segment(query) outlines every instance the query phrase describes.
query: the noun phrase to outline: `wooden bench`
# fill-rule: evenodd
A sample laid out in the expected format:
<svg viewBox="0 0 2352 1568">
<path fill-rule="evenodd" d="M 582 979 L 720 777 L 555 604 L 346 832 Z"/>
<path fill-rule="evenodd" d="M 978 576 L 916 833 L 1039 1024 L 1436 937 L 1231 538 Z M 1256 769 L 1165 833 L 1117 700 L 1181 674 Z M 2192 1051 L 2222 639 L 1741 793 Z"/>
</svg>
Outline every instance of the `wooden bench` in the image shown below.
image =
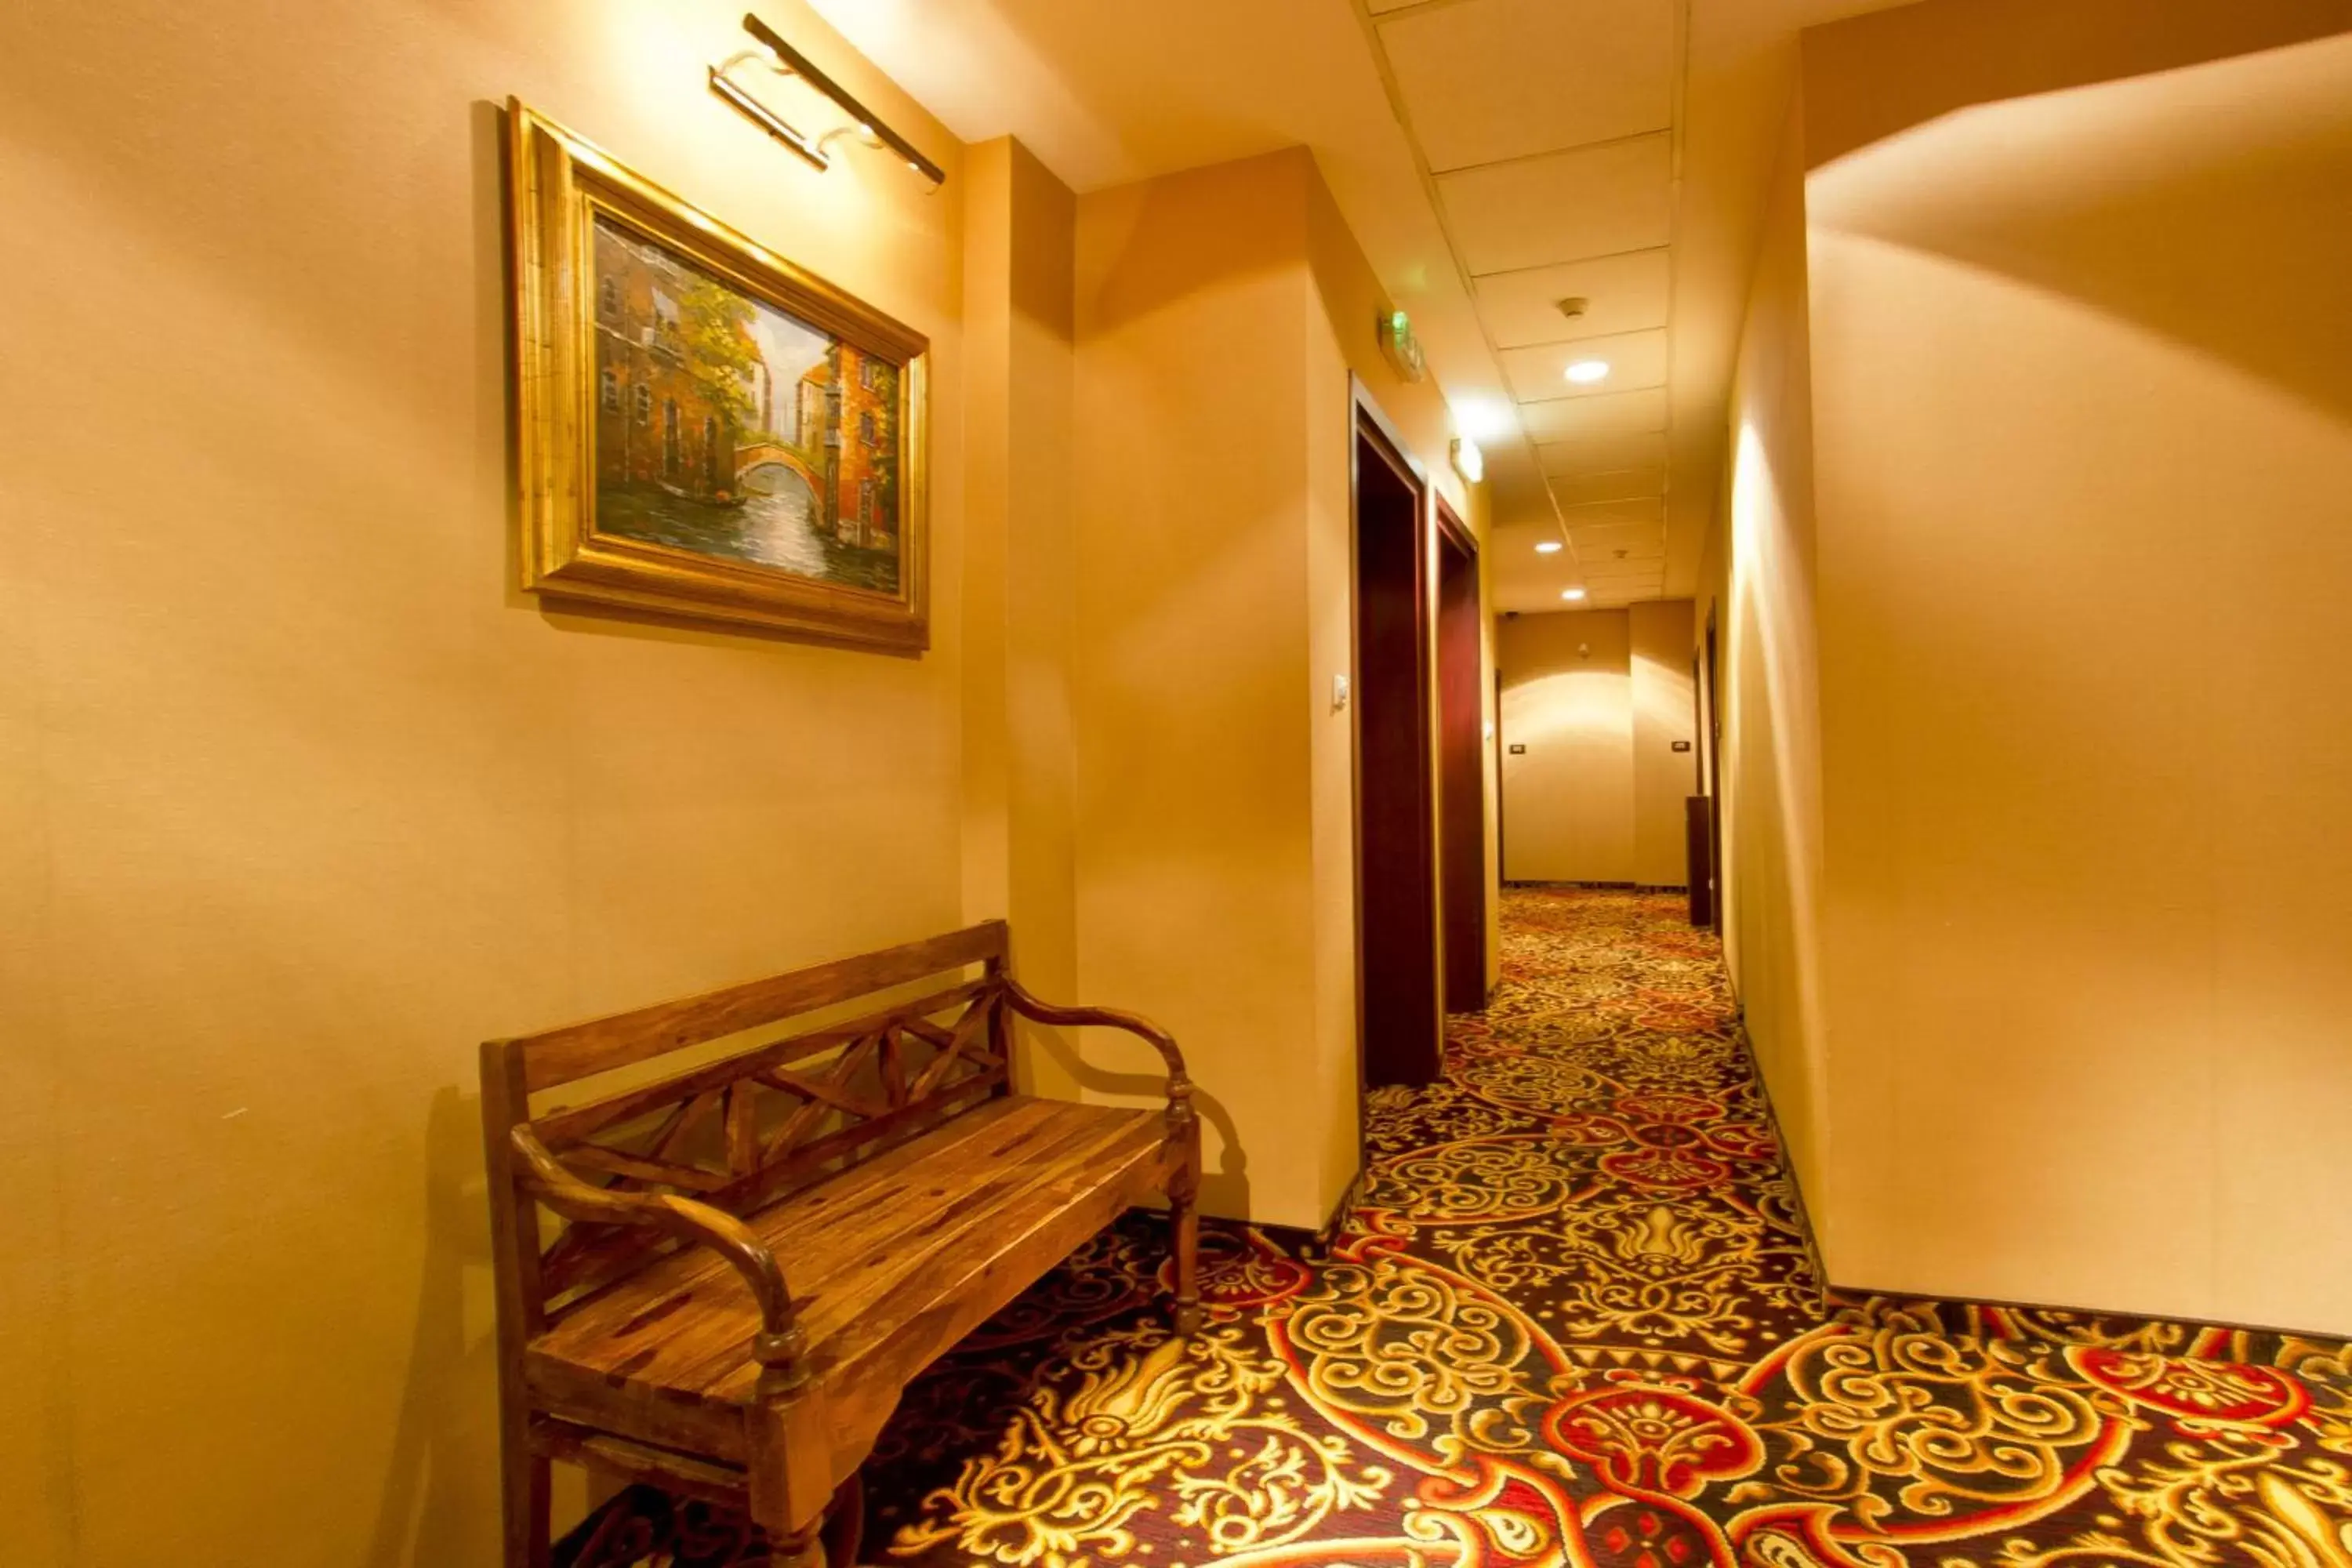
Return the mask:
<svg viewBox="0 0 2352 1568">
<path fill-rule="evenodd" d="M 483 1047 L 483 1100 L 498 1291 L 507 1556 L 509 1568 L 544 1568 L 550 1555 L 549 1463 L 556 1459 L 744 1509 L 767 1534 L 777 1568 L 854 1561 L 863 1505 L 858 1469 L 909 1380 L 1130 1205 L 1164 1192 L 1172 1210 L 1177 1330 L 1195 1333 L 1199 1132 L 1181 1051 L 1166 1033 L 1124 1012 L 1051 1006 L 1027 994 L 1007 973 L 1007 927 L 993 921 L 946 936 Z M 1155 1046 L 1168 1067 L 1165 1110 L 1069 1103 L 1010 1091 L 1013 1016 L 1048 1025 L 1124 1028 Z M 622 1086 L 533 1115 L 530 1097 L 610 1073 Z M 786 1021 L 862 1005 L 866 1016 L 774 1036 Z M 709 1060 L 738 1035 L 758 1042 Z"/>
</svg>

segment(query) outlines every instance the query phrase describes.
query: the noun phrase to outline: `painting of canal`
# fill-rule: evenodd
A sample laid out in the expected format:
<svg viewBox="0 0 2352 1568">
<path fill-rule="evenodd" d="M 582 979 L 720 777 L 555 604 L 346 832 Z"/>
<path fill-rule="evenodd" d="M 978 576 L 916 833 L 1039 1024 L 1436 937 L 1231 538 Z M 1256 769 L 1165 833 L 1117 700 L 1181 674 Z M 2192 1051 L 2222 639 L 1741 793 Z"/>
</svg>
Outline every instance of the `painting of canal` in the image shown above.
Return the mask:
<svg viewBox="0 0 2352 1568">
<path fill-rule="evenodd" d="M 894 595 L 902 580 L 900 365 L 846 342 L 735 288 L 600 212 L 593 226 L 595 531 Z"/>
</svg>

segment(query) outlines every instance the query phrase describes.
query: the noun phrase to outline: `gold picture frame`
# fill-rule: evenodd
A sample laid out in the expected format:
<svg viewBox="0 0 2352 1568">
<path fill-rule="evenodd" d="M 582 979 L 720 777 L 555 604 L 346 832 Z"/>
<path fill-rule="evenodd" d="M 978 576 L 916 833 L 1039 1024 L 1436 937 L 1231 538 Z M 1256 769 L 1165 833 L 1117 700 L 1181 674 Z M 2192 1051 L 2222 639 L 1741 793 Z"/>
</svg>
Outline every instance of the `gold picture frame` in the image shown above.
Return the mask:
<svg viewBox="0 0 2352 1568">
<path fill-rule="evenodd" d="M 929 647 L 928 339 L 625 168 L 604 152 L 518 101 L 509 101 L 509 202 L 512 247 L 521 584 L 531 593 L 914 655 Z"/>
</svg>

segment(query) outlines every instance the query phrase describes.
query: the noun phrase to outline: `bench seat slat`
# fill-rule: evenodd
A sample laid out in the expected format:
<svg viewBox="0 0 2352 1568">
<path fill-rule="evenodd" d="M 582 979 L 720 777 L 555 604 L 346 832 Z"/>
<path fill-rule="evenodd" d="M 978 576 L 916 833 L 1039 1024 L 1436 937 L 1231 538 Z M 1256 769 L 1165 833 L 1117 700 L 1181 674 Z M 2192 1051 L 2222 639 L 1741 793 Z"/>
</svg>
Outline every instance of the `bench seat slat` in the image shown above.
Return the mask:
<svg viewBox="0 0 2352 1568">
<path fill-rule="evenodd" d="M 1160 1182 L 1169 1144 L 1161 1112 L 1003 1095 L 847 1171 L 745 1217 L 784 1265 L 798 1305 L 813 1380 L 819 1384 L 895 1341 L 1030 1244 L 1042 1223 L 1075 1208 L 1108 1208 L 1077 1240 Z M 662 1258 L 574 1308 L 530 1343 L 529 1358 L 551 1374 L 542 1385 L 591 1376 L 639 1395 L 735 1405 L 751 1402 L 757 1371 L 747 1352 L 760 1316 L 750 1292 L 721 1259 L 701 1248 Z M 1007 1299 L 1062 1256 L 1057 1252 L 1017 1268 Z"/>
</svg>

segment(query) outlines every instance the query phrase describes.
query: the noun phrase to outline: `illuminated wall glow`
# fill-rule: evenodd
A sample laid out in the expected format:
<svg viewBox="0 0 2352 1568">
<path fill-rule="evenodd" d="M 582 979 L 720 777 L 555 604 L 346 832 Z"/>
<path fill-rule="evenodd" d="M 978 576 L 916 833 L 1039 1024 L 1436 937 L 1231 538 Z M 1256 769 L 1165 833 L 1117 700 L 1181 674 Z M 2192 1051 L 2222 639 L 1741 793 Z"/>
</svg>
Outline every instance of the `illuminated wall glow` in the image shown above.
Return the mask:
<svg viewBox="0 0 2352 1568">
<path fill-rule="evenodd" d="M 1522 615 L 1501 624 L 1497 662 L 1503 673 L 1502 725 L 1507 879 L 1534 881 L 1625 881 L 1664 886 L 1683 883 L 1682 804 L 1691 776 L 1690 753 L 1673 753 L 1671 743 L 1692 738 L 1687 650 L 1691 609 L 1687 600 L 1610 610 Z"/>
<path fill-rule="evenodd" d="M 1832 1279 L 1892 1290 L 2352 1332 L 2351 1065 L 2343 1020 L 2352 1014 L 2352 668 L 2340 655 L 2344 590 L 2352 581 L 2352 330 L 2340 286 L 2352 272 L 2352 36 L 2281 39 L 2277 11 L 2198 0 L 2150 9 L 2068 0 L 1931 0 L 1809 36 L 1804 100 L 1834 146 L 1840 117 L 1873 116 L 1870 140 L 1813 170 L 1806 192 L 1822 822 L 1817 901 L 1830 1122 L 1824 1213 Z M 1748 515 L 1752 582 L 1802 578 L 1759 507 Z M 1773 701 L 1802 659 L 1765 625 L 1759 679 Z M 2050 82 L 2046 45 L 2062 37 L 2114 51 L 2074 57 L 2087 86 Z M 1785 489 L 1789 448 L 1759 423 L 1763 453 Z M 2130 15 L 2134 37 L 2081 28 L 2083 17 Z M 1955 110 L 1947 93 L 1956 72 L 1983 100 Z M 2187 58 L 2133 76 L 2159 47 Z"/>
<path fill-rule="evenodd" d="M 1722 754 L 1717 761 L 1724 843 L 1723 922 L 1727 959 L 1742 1001 L 1748 1030 L 1822 1248 L 1835 1262 L 1838 1216 L 1828 1192 L 1829 1080 L 1818 972 L 1821 846 L 1820 739 L 1813 626 L 1812 507 L 1804 198 L 1798 123 L 1791 118 L 1780 155 L 1735 382 L 1723 527 L 1715 548 L 1713 608 L 1718 630 Z"/>
</svg>

